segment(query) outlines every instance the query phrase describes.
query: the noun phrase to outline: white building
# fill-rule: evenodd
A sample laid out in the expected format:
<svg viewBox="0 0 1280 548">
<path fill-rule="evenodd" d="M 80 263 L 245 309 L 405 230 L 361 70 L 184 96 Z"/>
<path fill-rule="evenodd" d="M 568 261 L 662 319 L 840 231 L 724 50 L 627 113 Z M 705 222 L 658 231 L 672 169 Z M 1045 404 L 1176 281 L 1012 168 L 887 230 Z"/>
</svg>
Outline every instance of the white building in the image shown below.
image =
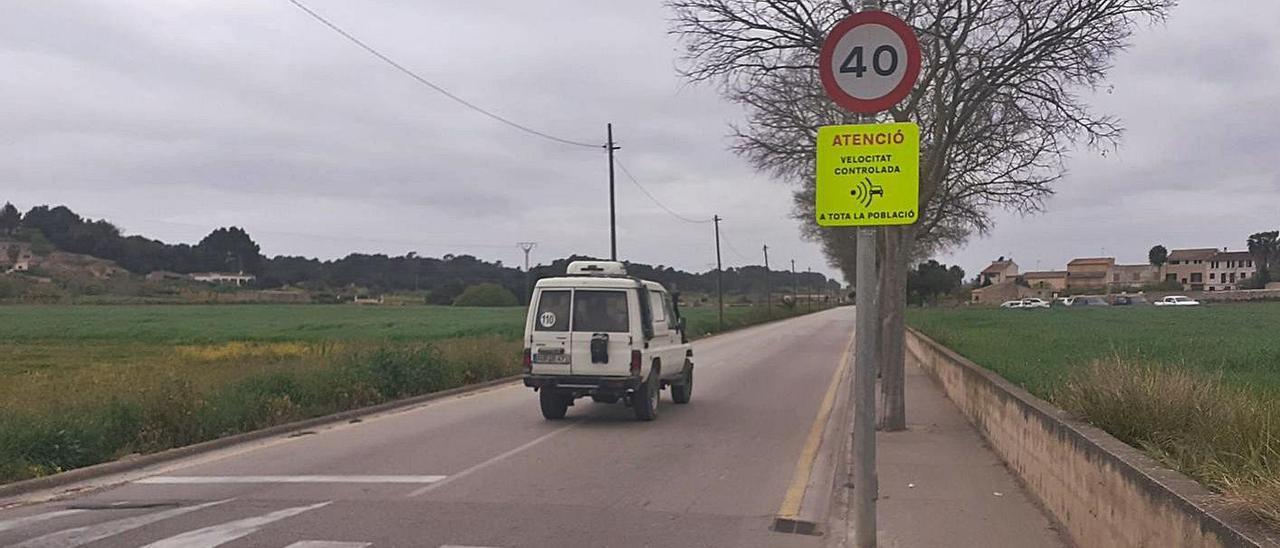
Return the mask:
<svg viewBox="0 0 1280 548">
<path fill-rule="evenodd" d="M 255 275 L 240 273 L 227 273 L 207 272 L 205 273 L 195 273 L 191 274 L 191 278 L 196 281 L 217 284 L 233 284 L 238 286 L 242 286 L 256 279 Z"/>
</svg>

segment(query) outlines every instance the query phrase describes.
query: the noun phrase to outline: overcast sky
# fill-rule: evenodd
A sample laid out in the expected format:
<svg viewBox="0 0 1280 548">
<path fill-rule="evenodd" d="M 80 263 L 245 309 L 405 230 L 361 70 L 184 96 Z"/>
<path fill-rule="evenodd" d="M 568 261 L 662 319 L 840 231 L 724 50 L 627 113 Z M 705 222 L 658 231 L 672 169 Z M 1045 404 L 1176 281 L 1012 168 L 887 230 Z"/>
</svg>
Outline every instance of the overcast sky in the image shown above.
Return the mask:
<svg viewBox="0 0 1280 548">
<path fill-rule="evenodd" d="M 286 254 L 338 258 L 352 251 L 431 255 L 467 253 L 516 265 L 522 258 L 515 241 L 536 240 L 535 263 L 574 253 L 608 255 L 607 162 L 603 152 L 533 138 L 462 107 L 387 67 L 282 0 L 74 1 L 23 0 L 6 3 L 0 28 L 0 198 L 20 205 L 59 204 L 166 242 L 194 242 L 218 226 L 245 226 L 269 255 Z M 742 113 L 710 87 L 687 85 L 674 71 L 679 48 L 660 1 L 307 1 L 312 8 L 444 88 L 516 121 L 574 141 L 603 142 L 605 122 L 613 122 L 621 161 L 663 204 L 689 219 L 722 215 L 726 265 L 758 263 L 762 243 L 770 244 L 773 265 L 829 271 L 816 245 L 802 242 L 791 213 L 790 188 L 760 175 L 727 150 L 729 127 Z M 1081 150 L 1043 215 L 1002 215 L 992 234 L 941 258 L 974 273 L 997 255 L 1012 255 L 1025 270 L 1059 268 L 1072 256 L 1115 255 L 1122 261 L 1141 262 L 1151 244 L 1241 248 L 1248 233 L 1280 226 L 1280 32 L 1280 2 L 1230 0 L 1180 5 L 1167 25 L 1146 30 L 1117 62 L 1110 91 L 1093 98 L 1098 110 L 1121 116 L 1128 132 L 1119 152 L 1104 157 Z M 681 222 L 654 204 L 618 172 L 619 256 L 626 259 L 703 271 L 715 263 L 711 225 Z"/>
</svg>

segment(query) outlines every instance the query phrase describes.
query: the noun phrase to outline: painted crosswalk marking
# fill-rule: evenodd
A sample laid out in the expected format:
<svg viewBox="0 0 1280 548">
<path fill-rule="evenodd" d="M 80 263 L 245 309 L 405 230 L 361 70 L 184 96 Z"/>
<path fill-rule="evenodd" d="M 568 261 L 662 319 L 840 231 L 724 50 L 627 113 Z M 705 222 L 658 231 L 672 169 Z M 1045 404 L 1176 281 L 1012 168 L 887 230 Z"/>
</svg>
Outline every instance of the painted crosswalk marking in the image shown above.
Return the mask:
<svg viewBox="0 0 1280 548">
<path fill-rule="evenodd" d="M 351 542 L 329 541 L 300 541 L 289 545 L 284 548 L 365 548 L 371 545 L 371 543 L 365 542 Z"/>
<path fill-rule="evenodd" d="M 287 508 L 259 516 L 232 521 L 191 531 L 146 545 L 144 548 L 212 548 L 251 534 L 268 524 L 329 505 L 333 501 L 328 501 L 317 504 Z"/>
<path fill-rule="evenodd" d="M 0 521 L 0 532 L 9 530 L 39 522 L 77 514 L 85 512 L 85 510 L 75 509 L 48 512 L 35 515 Z"/>
<path fill-rule="evenodd" d="M 235 500 L 227 499 L 187 507 L 175 508 L 58 531 L 11 546 L 11 548 L 75 548 L 134 530 L 158 522 Z M 332 501 L 288 508 L 257 516 L 239 519 L 186 532 L 148 544 L 144 548 L 213 548 L 255 533 L 267 525 L 329 505 Z M 84 509 L 67 509 L 0 521 L 0 531 L 14 530 L 28 525 L 89 512 Z M 291 543 L 283 548 L 369 548 L 373 543 L 358 541 L 304 540 Z M 487 546 L 446 544 L 438 548 L 496 548 Z"/>
<path fill-rule="evenodd" d="M 39 537 L 15 545 L 11 548 L 73 548 L 112 536 L 153 523 L 227 502 L 223 500 L 187 507 L 182 507 L 85 526 L 60 531 Z"/>
<path fill-rule="evenodd" d="M 249 484 L 272 483 L 347 483 L 370 484 L 382 483 L 391 484 L 429 484 L 443 480 L 447 476 L 437 475 L 254 475 L 250 476 L 155 476 L 138 480 L 132 483 L 161 485 L 176 484 Z"/>
</svg>

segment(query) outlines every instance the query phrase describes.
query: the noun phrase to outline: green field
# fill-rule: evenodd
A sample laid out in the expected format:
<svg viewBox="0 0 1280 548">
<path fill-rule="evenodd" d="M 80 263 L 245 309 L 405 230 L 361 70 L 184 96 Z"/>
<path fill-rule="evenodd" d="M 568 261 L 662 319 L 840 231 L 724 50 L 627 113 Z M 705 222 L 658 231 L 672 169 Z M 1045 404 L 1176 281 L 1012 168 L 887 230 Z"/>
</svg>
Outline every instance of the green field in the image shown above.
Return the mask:
<svg viewBox="0 0 1280 548">
<path fill-rule="evenodd" d="M 1271 302 L 1178 308 L 1132 307 L 1032 310 L 982 308 L 909 310 L 908 323 L 939 342 L 1067 410 L 1219 492 L 1222 504 L 1253 516 L 1280 531 L 1280 303 Z"/>
<path fill-rule="evenodd" d="M 1267 391 L 1280 390 L 1280 303 L 1262 303 L 1173 308 L 1151 306 L 1035 309 L 993 309 L 989 308 L 913 309 L 907 313 L 908 324 L 961 354 L 1044 397 L 1051 397 L 1055 388 L 1061 384 L 1069 372 L 1101 358 L 1117 357 L 1184 367 L 1207 373 L 1219 374 L 1231 384 Z"/>
<path fill-rule="evenodd" d="M 129 453 L 154 451 L 263 427 L 518 373 L 525 309 L 408 306 L 299 305 L 106 305 L 98 306 L 0 306 L 0 478 L 1 483 L 114 459 Z M 704 336 L 718 330 L 716 310 L 703 307 L 684 310 L 692 337 Z M 767 320 L 764 309 L 727 308 L 726 330 Z M 776 317 L 799 312 L 775 309 Z"/>
</svg>

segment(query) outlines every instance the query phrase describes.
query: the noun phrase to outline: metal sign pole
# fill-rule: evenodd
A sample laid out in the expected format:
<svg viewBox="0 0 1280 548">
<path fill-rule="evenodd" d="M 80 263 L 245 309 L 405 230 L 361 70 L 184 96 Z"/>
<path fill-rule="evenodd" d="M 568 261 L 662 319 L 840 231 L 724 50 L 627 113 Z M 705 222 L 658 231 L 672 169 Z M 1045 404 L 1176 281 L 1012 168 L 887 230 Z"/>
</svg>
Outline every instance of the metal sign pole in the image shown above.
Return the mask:
<svg viewBox="0 0 1280 548">
<path fill-rule="evenodd" d="M 875 548 L 877 544 L 877 516 L 878 483 L 876 460 L 875 426 L 876 420 L 875 389 L 879 342 L 879 301 L 880 291 L 876 260 L 878 227 L 860 227 L 857 234 L 856 269 L 857 290 L 855 308 L 855 364 L 854 394 L 855 416 L 852 434 L 855 470 L 854 485 L 854 510 L 855 546 L 859 548 Z M 880 10 L 879 0 L 863 0 L 862 10 Z M 874 123 L 874 116 L 860 115 L 857 121 L 861 123 Z"/>
<path fill-rule="evenodd" d="M 870 227 L 857 227 L 855 318 L 855 352 L 853 398 L 855 409 L 852 437 L 854 469 L 854 513 L 855 547 L 864 548 L 876 547 L 876 501 L 878 497 L 878 481 L 876 472 L 875 419 L 875 390 L 878 346 L 877 342 L 879 293 L 876 265 L 876 243 L 878 228 Z"/>
<path fill-rule="evenodd" d="M 877 270 L 877 249 L 880 227 L 915 223 L 919 216 L 919 126 L 908 122 L 877 124 L 875 116 L 906 98 L 918 78 L 921 62 L 920 46 L 914 30 L 902 20 L 880 10 L 879 0 L 863 0 L 860 11 L 837 22 L 824 40 L 819 58 L 819 73 L 825 92 L 837 105 L 860 115 L 854 125 L 819 126 L 816 147 L 815 215 L 818 226 L 852 226 L 856 228 L 856 255 L 855 340 L 853 396 L 854 415 L 852 436 L 854 545 L 860 548 L 874 548 L 877 543 L 876 508 L 879 490 L 876 469 L 876 409 L 875 388 L 880 360 L 879 308 L 882 297 Z"/>
</svg>

